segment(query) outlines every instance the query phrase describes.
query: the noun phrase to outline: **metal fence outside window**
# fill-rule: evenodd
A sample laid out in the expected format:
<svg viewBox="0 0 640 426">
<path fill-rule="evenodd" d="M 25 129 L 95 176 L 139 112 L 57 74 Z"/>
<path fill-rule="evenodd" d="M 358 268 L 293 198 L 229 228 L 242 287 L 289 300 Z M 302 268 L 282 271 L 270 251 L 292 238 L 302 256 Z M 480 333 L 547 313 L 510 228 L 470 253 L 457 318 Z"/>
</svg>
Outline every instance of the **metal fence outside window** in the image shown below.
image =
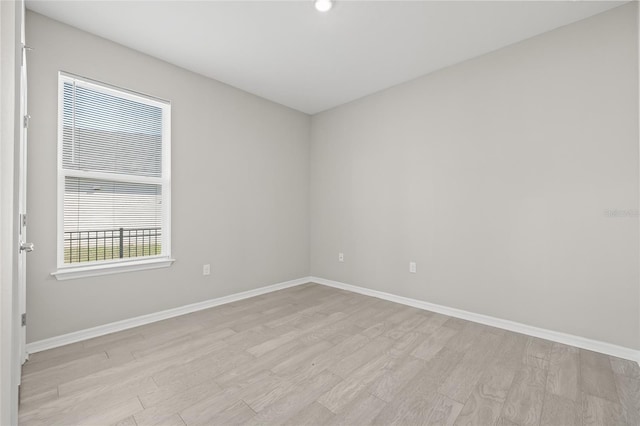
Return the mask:
<svg viewBox="0 0 640 426">
<path fill-rule="evenodd" d="M 89 230 L 64 232 L 64 263 L 73 263 L 117 259 L 158 255 L 162 253 L 161 246 L 161 228 L 122 228 L 103 230 Z"/>
</svg>

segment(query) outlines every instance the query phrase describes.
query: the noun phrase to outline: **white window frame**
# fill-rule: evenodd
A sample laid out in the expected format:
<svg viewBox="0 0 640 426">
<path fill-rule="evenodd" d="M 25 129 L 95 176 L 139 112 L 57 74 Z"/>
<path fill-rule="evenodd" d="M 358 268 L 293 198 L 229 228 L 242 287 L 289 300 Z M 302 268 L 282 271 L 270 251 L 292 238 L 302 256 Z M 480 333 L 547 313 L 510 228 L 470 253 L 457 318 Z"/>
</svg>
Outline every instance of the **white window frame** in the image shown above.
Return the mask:
<svg viewBox="0 0 640 426">
<path fill-rule="evenodd" d="M 61 71 L 58 75 L 58 135 L 57 182 L 57 270 L 51 274 L 60 280 L 118 273 L 123 272 L 168 267 L 176 260 L 171 257 L 171 102 Z M 70 83 L 108 94 L 161 108 L 162 112 L 162 177 L 135 176 L 123 174 L 67 169 L 63 169 L 63 103 L 65 82 Z M 162 185 L 162 206 L 163 224 L 161 240 L 162 244 L 162 251 L 160 255 L 77 263 L 64 263 L 64 198 L 66 177 L 74 177 L 115 181 Z"/>
</svg>

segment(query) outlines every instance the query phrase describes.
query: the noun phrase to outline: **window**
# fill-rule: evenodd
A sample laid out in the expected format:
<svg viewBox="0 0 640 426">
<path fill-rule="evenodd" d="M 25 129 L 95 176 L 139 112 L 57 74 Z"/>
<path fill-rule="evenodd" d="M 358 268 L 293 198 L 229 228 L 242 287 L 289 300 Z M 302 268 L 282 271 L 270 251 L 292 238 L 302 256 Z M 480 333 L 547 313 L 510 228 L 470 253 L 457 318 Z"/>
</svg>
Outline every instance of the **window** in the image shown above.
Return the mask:
<svg viewBox="0 0 640 426">
<path fill-rule="evenodd" d="M 60 72 L 59 77 L 58 181 L 58 270 L 53 275 L 61 279 L 156 267 L 169 266 L 172 261 L 170 257 L 170 106 L 168 102 Z"/>
</svg>

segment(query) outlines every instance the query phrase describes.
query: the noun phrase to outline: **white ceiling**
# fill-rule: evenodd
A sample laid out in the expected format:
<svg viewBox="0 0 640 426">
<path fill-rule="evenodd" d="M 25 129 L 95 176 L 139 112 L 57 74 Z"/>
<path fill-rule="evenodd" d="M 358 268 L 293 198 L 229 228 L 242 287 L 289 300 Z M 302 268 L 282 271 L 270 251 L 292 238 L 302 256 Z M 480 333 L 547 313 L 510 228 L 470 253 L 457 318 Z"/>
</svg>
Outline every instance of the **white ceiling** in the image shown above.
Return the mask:
<svg viewBox="0 0 640 426">
<path fill-rule="evenodd" d="M 300 111 L 313 114 L 550 30 L 585 18 L 625 3 L 609 1 L 355 1 L 337 0 L 332 10 L 326 13 L 316 12 L 312 1 L 74 1 L 27 1 L 27 8 L 52 18 Z"/>
</svg>

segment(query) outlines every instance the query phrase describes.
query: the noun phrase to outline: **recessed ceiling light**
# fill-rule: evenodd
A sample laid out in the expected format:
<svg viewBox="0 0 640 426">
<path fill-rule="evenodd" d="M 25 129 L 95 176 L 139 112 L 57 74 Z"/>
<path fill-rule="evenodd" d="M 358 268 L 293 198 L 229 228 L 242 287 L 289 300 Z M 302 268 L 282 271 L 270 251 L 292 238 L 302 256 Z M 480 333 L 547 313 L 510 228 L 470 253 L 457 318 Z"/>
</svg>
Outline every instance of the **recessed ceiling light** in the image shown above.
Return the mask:
<svg viewBox="0 0 640 426">
<path fill-rule="evenodd" d="M 315 7 L 318 11 L 322 12 L 326 12 L 332 8 L 332 0 L 315 0 Z"/>
</svg>

